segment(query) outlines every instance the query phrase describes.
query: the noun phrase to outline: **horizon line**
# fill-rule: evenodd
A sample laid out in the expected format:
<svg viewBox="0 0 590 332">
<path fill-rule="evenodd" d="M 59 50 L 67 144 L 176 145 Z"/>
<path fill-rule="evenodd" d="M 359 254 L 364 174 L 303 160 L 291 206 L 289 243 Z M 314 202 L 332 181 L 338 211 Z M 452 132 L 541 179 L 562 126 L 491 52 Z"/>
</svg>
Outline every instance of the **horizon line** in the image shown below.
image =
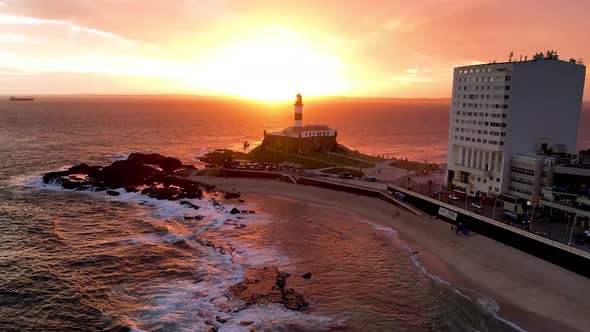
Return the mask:
<svg viewBox="0 0 590 332">
<path fill-rule="evenodd" d="M 266 103 L 280 103 L 284 100 L 270 101 L 250 97 L 235 95 L 198 94 L 182 93 L 134 93 L 128 94 L 106 93 L 58 93 L 36 94 L 22 94 L 0 94 L 0 97 L 22 96 L 43 97 L 187 97 L 200 98 L 223 99 L 236 99 L 247 100 Z M 351 96 L 329 95 L 313 95 L 305 97 L 308 99 L 336 99 L 336 98 L 352 100 L 413 100 L 436 101 L 450 101 L 452 97 L 398 97 L 376 96 Z M 590 99 L 584 100 L 583 98 L 582 103 L 590 103 Z"/>
</svg>

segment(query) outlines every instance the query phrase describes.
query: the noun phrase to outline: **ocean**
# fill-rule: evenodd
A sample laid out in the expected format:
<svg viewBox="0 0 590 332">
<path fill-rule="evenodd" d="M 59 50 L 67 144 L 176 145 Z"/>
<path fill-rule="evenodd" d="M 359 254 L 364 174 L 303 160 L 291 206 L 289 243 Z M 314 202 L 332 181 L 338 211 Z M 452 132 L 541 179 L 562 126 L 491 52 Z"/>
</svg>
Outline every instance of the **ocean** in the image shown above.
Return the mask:
<svg viewBox="0 0 590 332">
<path fill-rule="evenodd" d="M 239 207 L 257 211 L 240 221 L 247 227 L 238 229 L 227 222 L 232 216 L 216 209 L 208 199 L 197 201 L 205 220 L 183 220 L 188 209 L 175 202 L 154 200 L 132 192 L 113 197 L 97 193 L 67 191 L 40 183 L 40 174 L 77 163 L 106 164 L 125 157 L 132 152 L 155 152 L 180 158 L 186 163 L 197 163 L 195 157 L 216 148 L 240 149 L 245 140 L 255 146 L 261 141 L 262 131 L 287 127 L 292 121 L 291 105 L 256 103 L 228 98 L 160 97 L 41 97 L 33 102 L 0 102 L 0 331 L 89 331 L 112 330 L 165 331 L 205 331 L 215 324 L 222 331 L 250 331 L 239 322 L 252 321 L 262 331 L 517 331 L 521 328 L 503 319 L 494 300 L 471 290 L 457 288 L 425 270 L 410 246 L 399 239 L 396 231 L 348 211 L 271 196 L 249 196 Z M 367 153 L 434 162 L 445 161 L 449 101 L 360 100 L 332 98 L 305 101 L 304 122 L 327 123 L 337 129 L 340 143 Z M 256 305 L 234 312 L 226 289 L 242 280 L 246 267 L 275 266 L 294 275 L 313 270 L 315 283 L 297 282 L 311 306 L 300 313 L 277 305 Z M 590 113 L 582 113 L 579 147 L 590 146 Z M 235 249 L 233 256 L 202 244 L 204 240 Z M 215 321 L 218 316 L 228 320 L 224 325 Z M 228 208 L 239 203 L 223 202 Z"/>
</svg>

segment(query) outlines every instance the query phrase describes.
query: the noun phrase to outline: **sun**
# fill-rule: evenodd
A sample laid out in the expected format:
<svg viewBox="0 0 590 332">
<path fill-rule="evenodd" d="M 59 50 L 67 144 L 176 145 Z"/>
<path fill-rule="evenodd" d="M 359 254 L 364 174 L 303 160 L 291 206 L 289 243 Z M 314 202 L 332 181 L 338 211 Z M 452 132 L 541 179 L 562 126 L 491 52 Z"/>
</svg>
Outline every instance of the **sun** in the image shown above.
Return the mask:
<svg viewBox="0 0 590 332">
<path fill-rule="evenodd" d="M 222 94 L 233 95 L 267 101 L 282 101 L 292 99 L 295 92 L 300 91 L 308 95 L 332 95 L 342 93 L 346 86 L 346 80 L 344 76 L 345 67 L 339 58 L 323 50 L 321 46 L 317 45 L 295 33 L 280 29 L 272 29 L 271 31 L 230 41 L 209 54 L 204 61 L 195 79 L 202 83 L 204 80 L 209 88 Z"/>
</svg>

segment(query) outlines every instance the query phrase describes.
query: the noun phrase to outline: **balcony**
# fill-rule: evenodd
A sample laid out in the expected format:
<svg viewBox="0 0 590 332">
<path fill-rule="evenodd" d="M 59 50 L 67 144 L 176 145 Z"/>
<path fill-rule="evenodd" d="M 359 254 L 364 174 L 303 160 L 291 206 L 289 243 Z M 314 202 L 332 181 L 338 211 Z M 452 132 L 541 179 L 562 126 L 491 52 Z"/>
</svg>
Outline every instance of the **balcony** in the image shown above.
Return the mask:
<svg viewBox="0 0 590 332">
<path fill-rule="evenodd" d="M 473 185 L 469 183 L 465 183 L 460 181 L 461 180 L 454 180 L 456 179 L 452 180 L 452 184 L 457 187 L 465 189 L 466 191 L 472 188 Z"/>
</svg>

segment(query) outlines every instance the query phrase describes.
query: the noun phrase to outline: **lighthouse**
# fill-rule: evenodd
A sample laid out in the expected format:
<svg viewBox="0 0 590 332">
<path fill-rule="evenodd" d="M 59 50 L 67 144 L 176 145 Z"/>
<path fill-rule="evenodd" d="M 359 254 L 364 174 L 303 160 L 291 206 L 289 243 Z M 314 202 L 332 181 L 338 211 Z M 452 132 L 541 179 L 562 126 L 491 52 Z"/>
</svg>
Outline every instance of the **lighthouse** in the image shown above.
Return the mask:
<svg viewBox="0 0 590 332">
<path fill-rule="evenodd" d="M 277 132 L 264 131 L 264 139 L 261 145 L 262 149 L 268 147 L 278 150 L 290 153 L 304 153 L 312 151 L 334 151 L 338 150 L 338 144 L 336 140 L 337 135 L 337 131 L 326 124 L 309 124 L 303 125 L 303 116 L 302 112 L 303 108 L 302 95 L 298 92 L 294 106 L 294 125 Z"/>
<path fill-rule="evenodd" d="M 299 92 L 296 96 L 296 100 L 294 104 L 294 127 L 302 127 L 302 108 L 303 110 L 302 96 Z"/>
</svg>

